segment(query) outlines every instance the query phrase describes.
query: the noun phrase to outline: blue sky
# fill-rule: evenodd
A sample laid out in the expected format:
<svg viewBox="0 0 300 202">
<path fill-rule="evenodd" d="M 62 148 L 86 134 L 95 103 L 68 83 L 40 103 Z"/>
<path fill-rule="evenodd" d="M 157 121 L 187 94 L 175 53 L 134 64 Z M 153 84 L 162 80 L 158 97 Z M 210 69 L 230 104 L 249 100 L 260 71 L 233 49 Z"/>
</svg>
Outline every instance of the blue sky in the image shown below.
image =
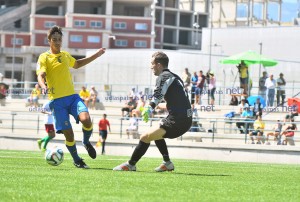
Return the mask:
<svg viewBox="0 0 300 202">
<path fill-rule="evenodd" d="M 281 21 L 285 22 L 289 22 L 293 21 L 293 19 L 297 17 L 298 11 L 299 9 L 300 11 L 300 6 L 299 4 L 300 0 L 283 0 L 282 7 L 282 19 Z M 276 21 L 280 18 L 279 17 L 277 12 L 279 7 L 277 3 L 269 2 L 268 13 L 268 18 Z M 259 19 L 263 18 L 262 17 L 262 4 L 255 3 L 254 8 L 254 15 Z M 240 4 L 238 7 L 238 16 L 242 17 L 246 17 L 247 15 L 247 5 L 245 4 Z"/>
</svg>

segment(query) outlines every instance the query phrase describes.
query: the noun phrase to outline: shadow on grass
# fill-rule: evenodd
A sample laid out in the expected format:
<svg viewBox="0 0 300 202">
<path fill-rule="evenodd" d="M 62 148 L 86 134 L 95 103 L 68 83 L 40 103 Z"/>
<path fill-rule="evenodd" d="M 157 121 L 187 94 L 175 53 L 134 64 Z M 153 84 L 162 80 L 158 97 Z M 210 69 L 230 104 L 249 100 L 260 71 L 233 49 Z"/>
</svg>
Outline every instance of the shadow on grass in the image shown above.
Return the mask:
<svg viewBox="0 0 300 202">
<path fill-rule="evenodd" d="M 175 172 L 171 172 L 177 175 L 183 175 L 196 176 L 200 176 L 215 177 L 228 177 L 233 175 L 219 174 L 205 174 L 191 173 L 185 173 Z"/>
<path fill-rule="evenodd" d="M 233 175 L 223 174 L 206 174 L 190 173 L 185 173 L 173 171 L 171 172 L 166 172 L 169 173 L 176 175 L 182 175 L 193 176 L 197 176 L 201 177 L 199 176 L 205 177 L 203 176 L 210 177 L 228 177 Z M 151 171 L 132 171 L 135 173 L 144 173 L 151 174 L 156 173 L 161 174 L 164 172 L 157 173 L 159 172 Z M 92 170 L 100 170 L 113 171 L 113 170 L 111 169 L 113 168 L 89 168 Z M 115 172 L 123 172 L 121 171 L 114 171 Z M 131 171 L 122 171 L 124 172 L 129 172 Z"/>
</svg>

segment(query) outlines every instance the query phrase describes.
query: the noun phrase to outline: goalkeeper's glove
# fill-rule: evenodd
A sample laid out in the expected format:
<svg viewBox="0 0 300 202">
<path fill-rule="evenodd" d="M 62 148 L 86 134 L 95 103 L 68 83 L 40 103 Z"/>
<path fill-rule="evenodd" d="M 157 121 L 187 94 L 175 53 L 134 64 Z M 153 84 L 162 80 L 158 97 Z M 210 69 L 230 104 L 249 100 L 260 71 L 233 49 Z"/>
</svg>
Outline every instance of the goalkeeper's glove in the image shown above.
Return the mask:
<svg viewBox="0 0 300 202">
<path fill-rule="evenodd" d="M 149 106 L 143 108 L 142 112 L 141 116 L 142 114 L 142 119 L 146 124 L 148 122 L 150 114 L 151 115 L 153 111 L 153 109 Z"/>
</svg>

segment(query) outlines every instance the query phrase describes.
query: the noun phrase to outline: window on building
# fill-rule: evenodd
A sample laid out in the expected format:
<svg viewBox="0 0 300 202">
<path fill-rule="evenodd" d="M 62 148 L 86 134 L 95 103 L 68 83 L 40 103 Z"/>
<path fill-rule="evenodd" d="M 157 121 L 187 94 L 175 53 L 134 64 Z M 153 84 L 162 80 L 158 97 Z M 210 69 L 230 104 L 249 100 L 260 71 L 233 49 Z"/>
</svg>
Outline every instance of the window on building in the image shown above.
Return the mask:
<svg viewBox="0 0 300 202">
<path fill-rule="evenodd" d="M 128 45 L 128 41 L 126 40 L 115 40 L 115 46 L 120 47 L 127 47 Z"/>
<path fill-rule="evenodd" d="M 148 29 L 148 25 L 145 23 L 135 23 L 135 30 L 147 30 Z"/>
<path fill-rule="evenodd" d="M 134 47 L 141 48 L 146 48 L 147 46 L 147 41 L 137 40 L 135 40 L 134 43 Z"/>
<path fill-rule="evenodd" d="M 21 38 L 12 38 L 11 41 L 11 45 L 15 45 L 13 44 L 18 45 L 23 45 L 23 39 Z"/>
<path fill-rule="evenodd" d="M 50 28 L 54 26 L 55 24 L 56 26 L 56 22 L 54 21 L 45 21 L 44 24 L 44 28 Z"/>
<path fill-rule="evenodd" d="M 74 22 L 74 26 L 77 27 L 86 27 L 86 21 L 84 20 L 75 20 Z"/>
<path fill-rule="evenodd" d="M 88 36 L 88 40 L 87 38 L 88 43 L 100 43 L 100 37 L 98 36 Z"/>
<path fill-rule="evenodd" d="M 114 24 L 114 28 L 117 29 L 126 29 L 127 27 L 127 23 L 125 22 L 115 22 Z"/>
<path fill-rule="evenodd" d="M 70 37 L 70 41 L 73 42 L 82 42 L 83 41 L 83 37 L 80 35 L 71 35 Z"/>
<path fill-rule="evenodd" d="M 90 27 L 95 28 L 102 28 L 102 22 L 100 21 L 90 21 Z"/>
<path fill-rule="evenodd" d="M 246 18 L 248 15 L 248 8 L 247 4 L 243 3 L 241 3 L 237 5 L 237 17 L 240 18 Z"/>
</svg>

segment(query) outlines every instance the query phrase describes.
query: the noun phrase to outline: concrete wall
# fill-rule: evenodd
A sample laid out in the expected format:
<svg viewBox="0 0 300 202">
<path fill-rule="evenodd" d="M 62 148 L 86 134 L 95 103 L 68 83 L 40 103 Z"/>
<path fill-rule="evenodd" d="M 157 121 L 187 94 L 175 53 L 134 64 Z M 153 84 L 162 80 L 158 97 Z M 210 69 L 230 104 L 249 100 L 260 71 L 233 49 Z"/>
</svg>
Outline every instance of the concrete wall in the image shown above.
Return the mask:
<svg viewBox="0 0 300 202">
<path fill-rule="evenodd" d="M 215 54 L 219 54 L 221 49 L 224 55 L 230 55 L 238 53 L 249 50 L 260 52 L 260 47 L 259 43 L 263 43 L 262 50 L 263 54 L 277 60 L 287 60 L 300 62 L 299 50 L 300 44 L 300 26 L 294 26 L 292 27 L 265 27 L 261 28 L 257 27 L 228 28 L 212 29 L 212 45 L 216 44 L 220 47 L 218 51 L 213 48 L 212 49 Z M 209 53 L 210 41 L 211 30 L 207 28 L 203 30 L 202 47 L 202 53 Z"/>
<path fill-rule="evenodd" d="M 260 53 L 260 44 L 262 41 L 262 54 L 278 61 L 278 65 L 274 67 L 261 67 L 261 71 L 266 71 L 274 74 L 275 78 L 279 78 L 279 73 L 283 72 L 287 83 L 287 93 L 289 97 L 299 92 L 291 88 L 296 88 L 300 82 L 299 76 L 300 70 L 300 58 L 298 48 L 300 45 L 300 27 L 269 27 L 267 28 L 258 28 L 212 29 L 212 47 L 211 56 L 209 55 L 210 33 L 211 29 L 204 29 L 202 43 L 202 51 L 177 50 L 179 51 L 162 50 L 168 54 L 170 59 L 169 68 L 175 73 L 181 76 L 184 68 L 188 67 L 191 73 L 195 71 L 203 70 L 204 72 L 208 71 L 210 63 L 211 68 L 215 73 L 218 87 L 230 86 L 239 87 L 239 81 L 235 65 L 223 65 L 218 62 L 223 58 L 235 54 L 249 50 L 253 50 Z M 155 79 L 150 70 L 150 61 L 152 53 L 159 50 L 125 50 L 121 49 L 117 50 L 108 50 L 105 55 L 87 66 L 85 78 L 86 82 L 94 82 L 110 84 L 126 84 L 151 86 L 153 87 L 155 83 Z M 253 81 L 254 88 L 258 86 L 259 72 L 259 65 L 250 65 L 250 74 Z M 90 55 L 95 50 L 88 50 L 86 55 Z M 252 94 L 257 94 L 257 89 L 253 89 Z"/>
</svg>

